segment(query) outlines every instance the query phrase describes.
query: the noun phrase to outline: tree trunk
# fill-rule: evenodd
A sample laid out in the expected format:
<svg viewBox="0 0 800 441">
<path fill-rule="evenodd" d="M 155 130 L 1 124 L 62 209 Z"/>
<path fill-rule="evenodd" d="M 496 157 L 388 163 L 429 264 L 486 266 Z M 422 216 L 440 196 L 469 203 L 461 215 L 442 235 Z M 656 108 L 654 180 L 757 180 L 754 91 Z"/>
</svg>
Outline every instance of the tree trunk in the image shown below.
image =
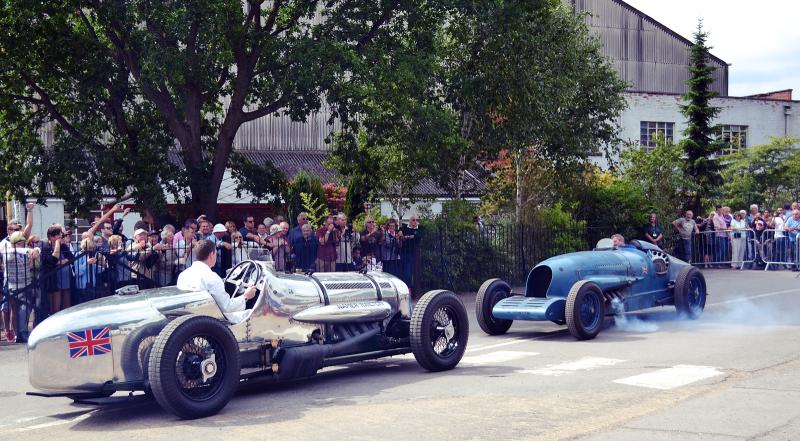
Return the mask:
<svg viewBox="0 0 800 441">
<path fill-rule="evenodd" d="M 515 219 L 517 224 L 521 224 L 522 220 L 523 199 L 522 188 L 522 168 L 521 164 L 522 160 L 520 152 L 513 153 L 515 172 Z"/>
</svg>

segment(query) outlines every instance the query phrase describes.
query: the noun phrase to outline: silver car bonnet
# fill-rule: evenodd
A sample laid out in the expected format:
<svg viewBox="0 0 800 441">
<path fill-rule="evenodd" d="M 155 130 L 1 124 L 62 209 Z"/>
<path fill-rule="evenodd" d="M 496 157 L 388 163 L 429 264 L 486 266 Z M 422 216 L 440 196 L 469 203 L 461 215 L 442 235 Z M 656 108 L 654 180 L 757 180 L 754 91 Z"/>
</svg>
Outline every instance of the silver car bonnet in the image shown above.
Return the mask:
<svg viewBox="0 0 800 441">
<path fill-rule="evenodd" d="M 221 312 L 211 296 L 206 292 L 183 291 L 172 287 L 129 295 L 116 295 L 94 300 L 61 311 L 45 320 L 32 331 L 28 341 L 28 365 L 31 385 L 38 389 L 52 391 L 94 391 L 109 381 L 116 382 L 136 379 L 125 379 L 121 365 L 122 349 L 129 333 L 146 324 L 164 320 L 166 314 L 196 313 L 222 318 Z M 109 327 L 111 339 L 111 353 L 71 358 L 67 337 L 68 333 L 81 333 L 88 329 L 100 329 Z"/>
</svg>

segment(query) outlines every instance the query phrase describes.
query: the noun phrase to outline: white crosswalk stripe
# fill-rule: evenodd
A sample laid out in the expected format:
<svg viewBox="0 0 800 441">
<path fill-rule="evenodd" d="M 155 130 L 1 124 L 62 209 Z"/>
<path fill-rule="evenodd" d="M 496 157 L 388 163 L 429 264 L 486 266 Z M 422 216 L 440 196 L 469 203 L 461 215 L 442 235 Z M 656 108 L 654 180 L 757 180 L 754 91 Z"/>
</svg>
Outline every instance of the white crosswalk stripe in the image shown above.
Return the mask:
<svg viewBox="0 0 800 441">
<path fill-rule="evenodd" d="M 508 339 L 495 343 L 483 345 L 473 346 L 468 347 L 465 352 L 468 353 L 496 348 L 524 342 L 527 340 L 519 338 L 513 339 Z"/>
<path fill-rule="evenodd" d="M 539 355 L 538 352 L 501 351 L 500 351 L 496 351 L 481 355 L 462 357 L 461 363 L 482 365 L 487 364 L 497 364 L 534 356 Z"/>
<path fill-rule="evenodd" d="M 614 380 L 615 383 L 663 390 L 672 389 L 724 374 L 715 367 L 707 366 L 683 365 L 677 365 L 673 367 L 620 379 Z"/>
<path fill-rule="evenodd" d="M 578 360 L 548 366 L 543 368 L 522 370 L 518 373 L 548 376 L 559 376 L 581 371 L 587 371 L 599 368 L 611 366 L 625 362 L 626 360 L 598 357 L 584 357 Z"/>
</svg>

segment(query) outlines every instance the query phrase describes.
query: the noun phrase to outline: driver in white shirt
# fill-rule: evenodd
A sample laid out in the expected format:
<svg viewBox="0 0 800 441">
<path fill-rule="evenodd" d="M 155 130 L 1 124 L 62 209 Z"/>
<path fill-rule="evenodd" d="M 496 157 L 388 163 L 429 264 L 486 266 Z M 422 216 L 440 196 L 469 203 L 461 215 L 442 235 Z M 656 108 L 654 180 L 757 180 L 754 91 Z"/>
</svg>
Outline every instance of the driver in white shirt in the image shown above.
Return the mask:
<svg viewBox="0 0 800 441">
<path fill-rule="evenodd" d="M 178 289 L 197 291 L 206 291 L 210 293 L 228 320 L 232 323 L 237 323 L 243 320 L 247 315 L 246 306 L 246 301 L 252 299 L 256 294 L 256 286 L 248 287 L 243 295 L 233 298 L 225 291 L 224 282 L 222 278 L 212 270 L 217 259 L 216 246 L 213 242 L 206 240 L 201 240 L 195 243 L 194 251 L 196 258 L 192 266 L 180 273 L 177 282 Z"/>
</svg>

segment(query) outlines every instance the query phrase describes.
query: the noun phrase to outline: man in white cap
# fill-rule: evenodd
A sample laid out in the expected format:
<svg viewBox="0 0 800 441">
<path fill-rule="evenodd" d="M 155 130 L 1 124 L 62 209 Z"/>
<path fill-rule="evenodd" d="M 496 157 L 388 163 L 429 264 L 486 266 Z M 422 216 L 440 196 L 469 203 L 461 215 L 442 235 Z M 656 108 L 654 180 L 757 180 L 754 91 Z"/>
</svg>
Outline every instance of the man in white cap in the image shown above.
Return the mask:
<svg viewBox="0 0 800 441">
<path fill-rule="evenodd" d="M 224 225 L 217 223 L 213 228 L 209 234 L 204 234 L 202 238 L 203 240 L 207 240 L 213 243 L 217 250 L 217 257 L 215 266 L 212 269 L 222 278 L 226 269 L 230 267 L 231 263 L 231 259 L 230 250 L 233 248 L 229 236 L 227 238 L 227 230 Z"/>
<path fill-rule="evenodd" d="M 225 316 L 231 323 L 237 323 L 241 321 L 247 316 L 246 301 L 252 299 L 256 294 L 256 287 L 251 286 L 240 296 L 231 299 L 225 290 L 223 279 L 211 270 L 215 265 L 217 260 L 217 248 L 215 244 L 206 240 L 199 240 L 194 247 L 194 253 L 197 259 L 193 264 L 178 276 L 177 285 L 179 289 L 196 291 L 204 290 L 210 293 Z"/>
</svg>

